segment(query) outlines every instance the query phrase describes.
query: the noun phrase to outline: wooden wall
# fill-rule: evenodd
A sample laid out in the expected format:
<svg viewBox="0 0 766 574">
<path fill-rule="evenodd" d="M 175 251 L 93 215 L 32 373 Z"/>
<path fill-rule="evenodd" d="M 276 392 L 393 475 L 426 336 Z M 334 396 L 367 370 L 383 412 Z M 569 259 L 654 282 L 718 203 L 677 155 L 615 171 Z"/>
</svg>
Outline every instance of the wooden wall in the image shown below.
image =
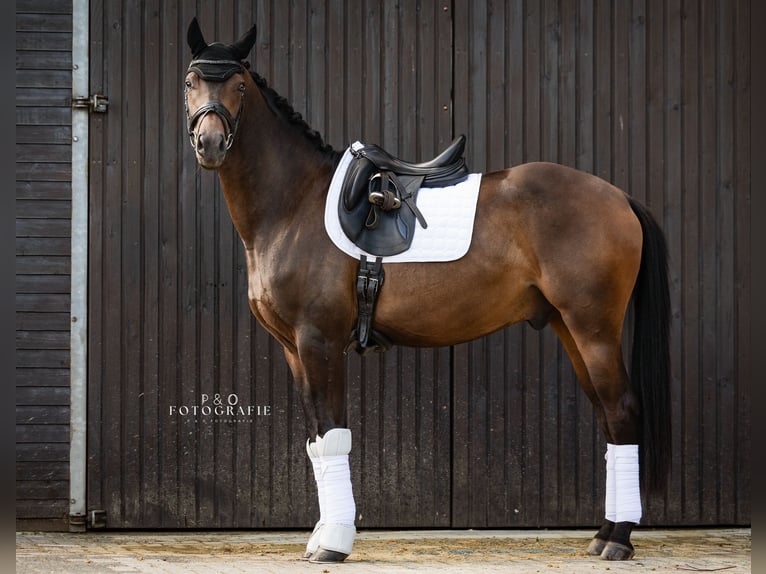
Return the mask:
<svg viewBox="0 0 766 574">
<path fill-rule="evenodd" d="M 307 457 L 302 413 L 279 346 L 254 322 L 247 307 L 244 257 L 213 174 L 197 168 L 184 133 L 182 78 L 190 56 L 184 40 L 189 20 L 197 14 L 208 40 L 232 41 L 257 21 L 260 35 L 251 57 L 252 64 L 338 150 L 357 139 L 378 143 L 407 159 L 428 159 L 460 132 L 468 135 L 468 161 L 474 171 L 493 170 L 539 159 L 561 162 L 605 177 L 649 205 L 667 233 L 671 256 L 674 472 L 667 497 L 645 501 L 647 525 L 750 524 L 750 227 L 750 0 L 583 0 L 283 2 L 275 0 L 161 1 L 143 6 L 108 0 L 91 5 L 91 90 L 109 96 L 110 112 L 91 118 L 88 510 L 105 510 L 109 527 L 310 527 L 318 512 Z M 348 410 L 355 443 L 351 459 L 360 527 L 493 527 L 586 526 L 598 524 L 603 513 L 604 443 L 587 402 L 553 333 L 517 325 L 469 344 L 443 349 L 396 348 L 382 356 L 348 358 Z M 271 413 L 236 422 L 178 416 L 177 410 L 218 394 L 246 405 L 271 407 Z M 18 219 L 50 237 L 67 220 L 44 210 L 66 203 L 66 197 L 20 197 L 39 215 Z M 66 370 L 49 363 L 67 348 L 37 353 L 25 372 L 61 377 L 38 387 L 66 391 Z M 63 294 L 45 292 L 21 320 L 59 317 L 43 300 L 62 302 Z M 67 408 L 46 397 L 17 407 L 61 414 Z M 55 449 L 39 438 L 29 455 L 55 458 Z M 69 113 L 50 101 L 35 114 Z M 48 284 L 57 273 L 47 270 L 31 279 Z M 26 102 L 56 90 L 32 89 Z M 44 170 L 33 168 L 28 178 L 41 179 Z M 59 323 L 44 333 L 67 329 Z"/>
<path fill-rule="evenodd" d="M 16 3 L 16 403 L 16 435 L 17 517 L 24 525 L 39 528 L 66 528 L 69 505 L 69 337 L 71 153 L 71 50 L 72 28 L 71 1 L 21 0 Z"/>
</svg>

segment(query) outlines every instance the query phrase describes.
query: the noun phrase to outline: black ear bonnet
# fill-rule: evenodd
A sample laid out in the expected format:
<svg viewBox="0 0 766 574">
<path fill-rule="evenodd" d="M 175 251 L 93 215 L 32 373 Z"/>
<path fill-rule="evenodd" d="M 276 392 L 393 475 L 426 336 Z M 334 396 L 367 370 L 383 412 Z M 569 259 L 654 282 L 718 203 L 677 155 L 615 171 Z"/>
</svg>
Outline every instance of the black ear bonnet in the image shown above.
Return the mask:
<svg viewBox="0 0 766 574">
<path fill-rule="evenodd" d="M 187 34 L 187 42 L 192 52 L 192 60 L 187 71 L 195 72 L 203 81 L 223 82 L 234 74 L 243 72 L 249 65 L 244 61 L 247 57 L 255 42 L 256 36 L 256 26 L 252 27 L 240 40 L 230 45 L 215 42 L 210 44 L 206 43 L 203 36 L 196 17 L 191 21 Z"/>
</svg>

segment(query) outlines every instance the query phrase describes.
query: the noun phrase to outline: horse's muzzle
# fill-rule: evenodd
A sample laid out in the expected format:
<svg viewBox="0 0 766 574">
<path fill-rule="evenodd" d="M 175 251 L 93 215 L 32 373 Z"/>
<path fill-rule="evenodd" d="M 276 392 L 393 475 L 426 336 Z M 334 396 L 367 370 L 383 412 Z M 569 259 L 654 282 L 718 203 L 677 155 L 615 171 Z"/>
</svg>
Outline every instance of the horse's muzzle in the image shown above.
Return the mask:
<svg viewBox="0 0 766 574">
<path fill-rule="evenodd" d="M 210 169 L 216 169 L 222 164 L 225 158 L 227 150 L 226 139 L 223 133 L 217 131 L 209 132 L 196 133 L 194 137 L 194 150 L 198 162 L 203 168 Z"/>
</svg>

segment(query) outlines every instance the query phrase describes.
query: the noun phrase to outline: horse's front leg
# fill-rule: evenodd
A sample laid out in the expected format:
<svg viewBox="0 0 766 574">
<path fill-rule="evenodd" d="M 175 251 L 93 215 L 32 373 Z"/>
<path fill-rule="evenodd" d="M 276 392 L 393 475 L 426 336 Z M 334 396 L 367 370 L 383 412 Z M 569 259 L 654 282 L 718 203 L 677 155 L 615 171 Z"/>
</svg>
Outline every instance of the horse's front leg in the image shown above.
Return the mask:
<svg viewBox="0 0 766 574">
<path fill-rule="evenodd" d="M 317 335 L 298 342 L 297 351 L 286 350 L 286 356 L 300 392 L 308 426 L 309 438 L 306 444 L 307 452 L 312 464 L 319 498 L 320 516 L 310 537 L 303 558 L 318 563 L 334 563 L 343 561 L 351 552 L 355 535 L 355 517 L 356 511 L 350 476 L 349 455 L 352 443 L 350 429 L 346 428 L 343 348 L 336 343 L 327 342 Z"/>
</svg>

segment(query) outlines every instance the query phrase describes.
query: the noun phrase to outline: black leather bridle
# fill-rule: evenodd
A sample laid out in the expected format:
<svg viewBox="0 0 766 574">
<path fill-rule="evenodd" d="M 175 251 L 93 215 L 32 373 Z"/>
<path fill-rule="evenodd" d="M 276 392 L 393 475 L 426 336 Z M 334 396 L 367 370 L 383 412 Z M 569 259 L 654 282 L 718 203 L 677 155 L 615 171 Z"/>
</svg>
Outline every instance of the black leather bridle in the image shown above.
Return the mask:
<svg viewBox="0 0 766 574">
<path fill-rule="evenodd" d="M 189 113 L 188 102 L 188 85 L 184 91 L 184 102 L 187 119 L 187 129 L 192 147 L 196 150 L 196 141 L 197 137 L 194 128 L 208 113 L 216 113 L 221 119 L 225 129 L 226 145 L 225 150 L 229 150 L 233 144 L 238 128 L 244 102 L 245 88 L 243 84 L 239 89 L 240 93 L 240 101 L 237 114 L 234 118 L 227 108 L 219 101 L 209 101 L 200 106 L 193 115 Z M 198 59 L 191 62 L 187 71 L 193 71 L 204 81 L 222 82 L 238 71 L 244 71 L 244 65 L 240 62 L 232 60 L 210 60 Z M 210 66 L 221 66 L 222 74 L 214 74 L 210 72 Z M 201 65 L 206 65 L 206 71 L 202 70 Z"/>
</svg>

